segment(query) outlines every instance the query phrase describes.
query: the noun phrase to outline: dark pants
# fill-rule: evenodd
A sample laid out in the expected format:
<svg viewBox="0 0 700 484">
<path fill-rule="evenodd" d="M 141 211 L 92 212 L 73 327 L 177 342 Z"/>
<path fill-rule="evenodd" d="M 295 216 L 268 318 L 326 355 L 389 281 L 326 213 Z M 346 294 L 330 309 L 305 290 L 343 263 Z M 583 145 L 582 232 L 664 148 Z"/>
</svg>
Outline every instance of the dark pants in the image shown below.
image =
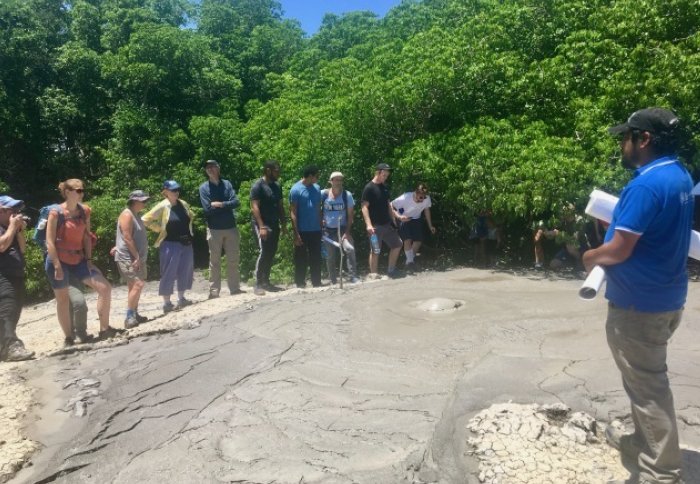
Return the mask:
<svg viewBox="0 0 700 484">
<path fill-rule="evenodd" d="M 256 285 L 270 284 L 270 273 L 273 262 L 278 246 L 280 231 L 279 226 L 268 227 L 266 240 L 261 239 L 258 227 L 254 223 L 254 236 L 256 237 L 260 251 L 256 264 L 255 274 L 256 280 Z"/>
<path fill-rule="evenodd" d="M 9 277 L 0 273 L 0 344 L 5 345 L 17 340 L 16 329 L 21 313 L 26 291 L 23 277 Z"/>
<path fill-rule="evenodd" d="M 301 246 L 295 246 L 294 254 L 295 274 L 295 282 L 298 287 L 305 287 L 305 282 L 307 265 L 310 269 L 310 274 L 313 287 L 319 287 L 321 284 L 321 242 L 322 240 L 321 231 L 315 231 L 313 232 L 300 232 L 300 236 L 303 243 Z"/>
</svg>

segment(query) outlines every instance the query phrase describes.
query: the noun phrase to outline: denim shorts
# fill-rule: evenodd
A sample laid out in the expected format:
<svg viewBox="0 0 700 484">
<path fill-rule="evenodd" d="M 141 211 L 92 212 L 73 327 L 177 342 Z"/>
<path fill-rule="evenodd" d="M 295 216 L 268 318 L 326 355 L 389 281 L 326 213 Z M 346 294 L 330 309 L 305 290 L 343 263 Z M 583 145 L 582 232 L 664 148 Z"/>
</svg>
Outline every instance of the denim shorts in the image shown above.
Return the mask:
<svg viewBox="0 0 700 484">
<path fill-rule="evenodd" d="M 55 272 L 53 263 L 49 257 L 46 257 L 45 266 L 45 270 L 49 283 L 53 289 L 61 289 L 69 287 L 69 280 L 71 276 L 75 279 L 82 281 L 92 278 L 95 275 L 99 275 L 98 271 L 90 272 L 86 258 L 77 264 L 67 264 L 60 261 L 64 276 L 62 280 L 55 280 Z"/>
</svg>

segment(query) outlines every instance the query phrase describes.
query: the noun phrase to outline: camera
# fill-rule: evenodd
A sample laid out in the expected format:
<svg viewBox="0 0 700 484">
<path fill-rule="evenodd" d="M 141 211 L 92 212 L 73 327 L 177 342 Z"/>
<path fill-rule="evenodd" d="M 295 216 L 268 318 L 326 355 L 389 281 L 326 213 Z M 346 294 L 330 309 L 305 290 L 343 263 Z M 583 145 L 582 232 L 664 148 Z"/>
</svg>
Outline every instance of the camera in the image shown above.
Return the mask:
<svg viewBox="0 0 700 484">
<path fill-rule="evenodd" d="M 31 222 L 31 218 L 29 216 L 22 214 L 22 220 L 27 224 L 29 224 Z"/>
</svg>

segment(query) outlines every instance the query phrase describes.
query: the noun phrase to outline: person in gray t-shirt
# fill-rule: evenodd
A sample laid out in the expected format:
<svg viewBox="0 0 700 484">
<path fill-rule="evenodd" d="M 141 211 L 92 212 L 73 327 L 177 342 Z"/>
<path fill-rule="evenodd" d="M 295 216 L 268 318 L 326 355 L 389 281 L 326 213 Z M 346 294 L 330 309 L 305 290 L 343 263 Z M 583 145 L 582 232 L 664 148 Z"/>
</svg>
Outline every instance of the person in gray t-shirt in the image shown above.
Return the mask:
<svg viewBox="0 0 700 484">
<path fill-rule="evenodd" d="M 114 251 L 114 257 L 123 280 L 127 283 L 128 290 L 127 310 L 125 324 L 126 329 L 132 328 L 148 319 L 139 315 L 137 310 L 140 297 L 147 275 L 147 257 L 148 249 L 146 229 L 139 213 L 144 210 L 145 204 L 150 198 L 148 194 L 140 190 L 135 190 L 129 196 L 126 207 L 120 215 L 117 223 L 116 234 L 116 245 Z"/>
</svg>

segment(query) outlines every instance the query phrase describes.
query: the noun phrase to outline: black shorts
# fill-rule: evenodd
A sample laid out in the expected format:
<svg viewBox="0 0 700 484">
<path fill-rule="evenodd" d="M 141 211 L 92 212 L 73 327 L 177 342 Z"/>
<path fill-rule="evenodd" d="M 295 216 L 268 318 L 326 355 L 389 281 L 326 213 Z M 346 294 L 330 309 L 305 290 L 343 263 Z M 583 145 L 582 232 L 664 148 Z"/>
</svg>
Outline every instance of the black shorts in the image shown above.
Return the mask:
<svg viewBox="0 0 700 484">
<path fill-rule="evenodd" d="M 399 228 L 399 234 L 402 240 L 423 241 L 424 239 L 424 230 L 423 223 L 422 219 L 411 219 L 410 221 L 402 222 Z"/>
</svg>

